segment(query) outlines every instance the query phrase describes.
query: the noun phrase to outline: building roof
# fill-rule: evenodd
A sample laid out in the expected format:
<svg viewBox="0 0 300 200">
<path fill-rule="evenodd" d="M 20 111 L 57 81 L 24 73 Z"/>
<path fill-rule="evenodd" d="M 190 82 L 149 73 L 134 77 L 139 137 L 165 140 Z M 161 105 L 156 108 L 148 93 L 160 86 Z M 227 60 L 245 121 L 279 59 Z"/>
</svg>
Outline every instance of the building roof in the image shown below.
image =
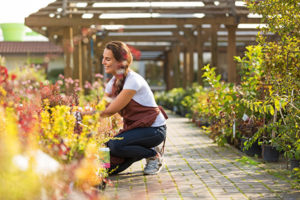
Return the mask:
<svg viewBox="0 0 300 200">
<path fill-rule="evenodd" d="M 0 54 L 3 53 L 63 53 L 63 51 L 61 47 L 54 44 L 50 42 L 38 41 L 32 41 L 16 42 L 12 42 L 2 41 L 4 42 L 0 42 Z"/>
</svg>

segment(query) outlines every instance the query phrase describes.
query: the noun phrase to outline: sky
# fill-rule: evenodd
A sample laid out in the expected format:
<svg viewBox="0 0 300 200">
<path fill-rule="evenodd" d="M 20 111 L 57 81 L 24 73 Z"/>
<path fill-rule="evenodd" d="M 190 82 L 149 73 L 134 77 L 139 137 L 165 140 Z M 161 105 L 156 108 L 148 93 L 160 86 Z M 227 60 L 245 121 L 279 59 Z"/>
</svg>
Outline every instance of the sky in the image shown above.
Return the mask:
<svg viewBox="0 0 300 200">
<path fill-rule="evenodd" d="M 54 0 L 0 0 L 1 4 L 0 9 L 0 24 L 3 23 L 24 23 L 24 19 L 29 15 L 37 11 L 41 8 L 46 6 L 50 3 L 56 1 Z"/>
</svg>

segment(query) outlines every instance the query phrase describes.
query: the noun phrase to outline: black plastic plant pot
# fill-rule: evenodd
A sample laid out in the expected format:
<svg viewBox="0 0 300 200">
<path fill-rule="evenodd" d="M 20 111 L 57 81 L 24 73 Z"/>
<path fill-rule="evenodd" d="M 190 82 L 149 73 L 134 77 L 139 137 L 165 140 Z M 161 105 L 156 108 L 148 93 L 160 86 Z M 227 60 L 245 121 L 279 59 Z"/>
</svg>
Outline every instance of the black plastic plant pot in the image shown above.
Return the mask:
<svg viewBox="0 0 300 200">
<path fill-rule="evenodd" d="M 279 158 L 279 151 L 275 149 L 277 148 L 270 146 L 272 145 L 263 145 L 262 153 L 263 155 L 263 160 L 267 162 L 278 162 Z"/>
<path fill-rule="evenodd" d="M 295 159 L 291 159 L 290 162 L 290 167 L 293 172 L 293 169 L 298 168 L 299 168 L 300 164 L 300 161 Z"/>
<path fill-rule="evenodd" d="M 261 156 L 261 152 L 262 152 L 261 148 L 258 144 L 258 141 L 255 141 L 252 145 L 252 146 L 247 149 L 244 146 L 244 142 L 245 142 L 249 139 L 243 138 L 241 138 L 241 151 L 245 153 L 246 155 L 251 156 L 252 156 L 252 157 L 256 155 Z"/>
</svg>

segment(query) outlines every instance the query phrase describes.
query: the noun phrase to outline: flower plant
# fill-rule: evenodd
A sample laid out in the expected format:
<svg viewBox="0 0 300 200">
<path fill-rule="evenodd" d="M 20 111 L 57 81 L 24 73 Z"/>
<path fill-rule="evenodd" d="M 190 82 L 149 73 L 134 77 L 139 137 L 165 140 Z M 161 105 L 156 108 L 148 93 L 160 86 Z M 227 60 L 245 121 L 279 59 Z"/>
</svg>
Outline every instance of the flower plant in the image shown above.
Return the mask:
<svg viewBox="0 0 300 200">
<path fill-rule="evenodd" d="M 106 103 L 103 97 L 103 89 L 100 76 L 97 84 L 90 88 L 90 97 L 86 96 L 80 88 L 76 87 L 76 81 L 69 79 L 51 84 L 44 80 L 44 75 L 31 69 L 24 69 L 10 74 L 3 66 L 3 72 L 8 75 L 0 84 L 0 112 L 2 117 L 0 121 L 0 160 L 1 164 L 0 169 L 0 180 L 0 199 L 39 199 L 43 195 L 53 199 L 60 199 L 65 198 L 73 192 L 80 193 L 88 199 L 99 199 L 101 195 L 94 186 L 106 180 L 107 174 L 105 169 L 97 156 L 99 147 L 103 147 L 105 142 L 120 129 L 120 119 L 118 115 L 105 119 L 101 119 L 99 114 L 105 107 Z M 81 116 L 80 112 L 87 110 L 96 110 L 95 114 Z M 51 163 L 56 163 L 56 169 L 50 169 Z M 40 167 L 45 166 L 45 162 L 50 165 L 45 168 Z M 46 157 L 48 161 L 40 161 Z"/>
</svg>

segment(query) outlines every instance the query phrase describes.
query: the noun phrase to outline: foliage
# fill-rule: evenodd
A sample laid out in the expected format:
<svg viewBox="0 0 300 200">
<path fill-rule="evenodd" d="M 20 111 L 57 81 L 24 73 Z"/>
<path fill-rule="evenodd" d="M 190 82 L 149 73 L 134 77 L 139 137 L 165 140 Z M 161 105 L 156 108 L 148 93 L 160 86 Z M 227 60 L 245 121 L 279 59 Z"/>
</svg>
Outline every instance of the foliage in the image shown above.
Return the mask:
<svg viewBox="0 0 300 200">
<path fill-rule="evenodd" d="M 204 81 L 210 85 L 210 90 L 207 94 L 207 99 L 206 108 L 204 113 L 208 114 L 210 121 L 212 121 L 211 126 L 212 138 L 216 140 L 219 145 L 224 145 L 226 142 L 226 136 L 232 135 L 232 131 L 234 123 L 236 116 L 235 108 L 239 106 L 239 97 L 237 92 L 237 88 L 233 84 L 220 81 L 221 77 L 220 75 L 216 75 L 215 68 L 210 68 L 208 64 L 207 66 L 203 67 L 204 73 L 203 72 Z"/>
<path fill-rule="evenodd" d="M 273 0 L 260 1 L 248 0 L 247 2 L 249 7 L 252 11 L 262 15 L 262 20 L 268 25 L 262 31 L 258 38 L 259 45 L 262 47 L 262 61 L 260 66 L 264 72 L 264 85 L 268 87 L 264 95 L 264 105 L 260 106 L 259 113 L 268 113 L 273 117 L 265 119 L 265 130 L 267 130 L 267 139 L 271 139 L 270 142 L 279 149 L 284 151 L 286 157 L 300 159 L 299 133 L 299 126 L 300 120 L 299 109 L 300 73 L 299 75 L 300 61 L 300 34 L 299 30 L 300 14 L 299 16 L 300 7 L 299 2 L 293 0 L 289 1 Z M 277 40 L 269 41 L 265 34 L 270 32 L 276 35 Z M 266 137 L 266 131 L 262 132 Z"/>
<path fill-rule="evenodd" d="M 14 114 L 14 110 L 11 108 L 6 108 L 0 107 L 0 113 L 2 117 L 0 119 L 0 177 L 0 199 L 36 199 L 40 193 L 39 185 L 41 184 L 38 175 L 34 173 L 33 166 L 33 160 L 29 160 L 29 164 L 28 162 L 27 165 L 20 165 L 21 169 L 15 163 L 19 163 L 16 155 L 20 154 L 29 150 L 23 148 L 21 143 L 18 139 L 18 131 L 16 115 Z"/>
<path fill-rule="evenodd" d="M 98 158 L 98 149 L 104 145 L 120 128 L 120 116 L 115 116 L 101 120 L 99 112 L 105 109 L 106 102 L 103 97 L 103 86 L 91 88 L 91 97 L 86 99 L 80 89 L 76 87 L 76 81 L 70 79 L 51 84 L 46 81 L 40 82 L 44 76 L 39 76 L 39 72 L 28 70 L 23 70 L 23 74 L 9 74 L 5 67 L 2 68 L 6 78 L 0 84 L 0 113 L 2 117 L 0 121 L 0 199 L 37 199 L 44 198 L 59 199 L 66 198 L 73 193 L 79 193 L 87 199 L 99 199 L 101 195 L 93 186 L 100 184 L 107 176 L 106 170 Z M 95 110 L 95 114 L 81 116 L 80 112 L 87 110 Z M 96 100 L 89 101 L 92 97 Z"/>
<path fill-rule="evenodd" d="M 237 162 L 239 162 L 245 165 L 247 165 L 258 166 L 260 163 L 254 160 L 249 157 L 245 156 L 242 156 L 241 158 L 234 160 Z"/>
<path fill-rule="evenodd" d="M 281 36 L 289 35 L 293 35 L 299 38 L 300 22 L 300 15 L 299 13 L 300 9 L 299 0 L 266 0 L 262 1 L 252 0 L 246 0 L 248 5 L 249 9 L 255 13 L 262 15 L 262 22 L 267 24 L 267 27 L 262 30 L 267 31 L 278 34 Z"/>
</svg>

